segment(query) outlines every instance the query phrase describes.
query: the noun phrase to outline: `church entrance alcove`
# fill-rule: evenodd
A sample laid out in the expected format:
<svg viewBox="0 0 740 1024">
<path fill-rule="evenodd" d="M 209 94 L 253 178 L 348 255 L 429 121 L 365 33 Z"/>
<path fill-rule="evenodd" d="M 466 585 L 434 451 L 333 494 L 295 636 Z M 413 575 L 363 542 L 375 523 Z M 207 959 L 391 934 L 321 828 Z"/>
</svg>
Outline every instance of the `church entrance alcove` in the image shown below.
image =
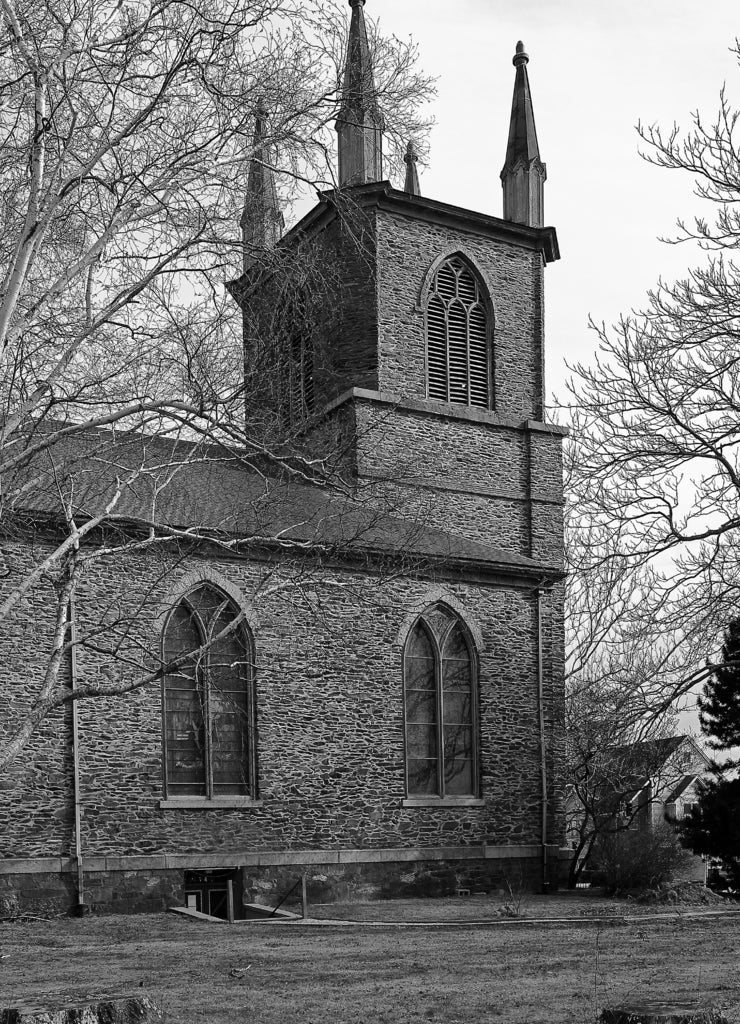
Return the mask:
<svg viewBox="0 0 740 1024">
<path fill-rule="evenodd" d="M 244 915 L 242 895 L 243 893 L 242 874 L 239 869 L 226 868 L 222 869 L 185 871 L 184 885 L 185 907 L 224 920 L 229 920 L 229 881 L 233 894 L 233 909 L 235 919 L 241 919 Z"/>
</svg>

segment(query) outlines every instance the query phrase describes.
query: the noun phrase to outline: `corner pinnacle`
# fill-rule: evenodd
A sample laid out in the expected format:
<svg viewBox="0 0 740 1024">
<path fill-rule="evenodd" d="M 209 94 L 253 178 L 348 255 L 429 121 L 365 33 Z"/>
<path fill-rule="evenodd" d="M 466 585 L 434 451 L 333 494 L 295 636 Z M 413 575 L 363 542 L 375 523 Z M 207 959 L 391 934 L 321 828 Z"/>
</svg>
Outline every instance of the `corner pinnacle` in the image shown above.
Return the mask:
<svg viewBox="0 0 740 1024">
<path fill-rule="evenodd" d="M 413 141 L 409 141 L 404 159 L 406 166 L 406 173 L 404 191 L 412 195 L 421 196 L 419 177 L 417 167 L 418 158 Z"/>
</svg>

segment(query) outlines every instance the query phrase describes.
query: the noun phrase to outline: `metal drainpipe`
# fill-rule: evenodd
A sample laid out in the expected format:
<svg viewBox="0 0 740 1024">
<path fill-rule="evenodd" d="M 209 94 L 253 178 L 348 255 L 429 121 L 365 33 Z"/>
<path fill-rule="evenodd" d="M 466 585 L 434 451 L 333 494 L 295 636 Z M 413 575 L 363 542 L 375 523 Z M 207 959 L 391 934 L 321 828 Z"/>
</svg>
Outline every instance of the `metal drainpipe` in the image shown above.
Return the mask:
<svg viewBox="0 0 740 1024">
<path fill-rule="evenodd" d="M 542 893 L 549 893 L 550 887 L 548 857 L 548 783 L 546 755 L 547 757 L 544 699 L 543 640 L 543 613 L 542 609 L 543 589 L 538 586 L 537 593 L 537 664 L 538 686 L 538 707 L 540 750 L 541 802 L 542 883 Z"/>
<path fill-rule="evenodd" d="M 84 873 L 81 826 L 80 764 L 79 759 L 79 728 L 78 705 L 76 700 L 72 700 L 72 732 L 74 779 L 73 791 L 74 805 L 75 852 L 77 870 L 77 903 L 75 909 L 77 916 L 83 916 L 85 912 L 84 887 Z M 68 617 L 69 625 L 71 690 L 77 689 L 77 675 L 76 625 L 74 598 L 70 597 Z"/>
</svg>

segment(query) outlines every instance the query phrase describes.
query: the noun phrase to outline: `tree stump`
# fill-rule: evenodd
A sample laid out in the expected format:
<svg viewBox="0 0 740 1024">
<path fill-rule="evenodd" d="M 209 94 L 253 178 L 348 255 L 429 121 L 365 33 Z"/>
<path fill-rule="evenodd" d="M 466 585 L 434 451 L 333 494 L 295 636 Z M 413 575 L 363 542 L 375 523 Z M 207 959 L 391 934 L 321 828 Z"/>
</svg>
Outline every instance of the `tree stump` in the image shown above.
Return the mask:
<svg viewBox="0 0 740 1024">
<path fill-rule="evenodd" d="M 728 1024 L 727 1019 L 721 1011 L 687 1003 L 674 1004 L 655 1001 L 625 1007 L 603 1010 L 601 1017 L 603 1024 Z"/>
<path fill-rule="evenodd" d="M 161 1012 L 148 996 L 137 996 L 105 998 L 99 1000 L 72 1002 L 67 1005 L 23 1005 L 0 1010 L 0 1024 L 148 1024 L 162 1021 L 163 1017 Z"/>
</svg>

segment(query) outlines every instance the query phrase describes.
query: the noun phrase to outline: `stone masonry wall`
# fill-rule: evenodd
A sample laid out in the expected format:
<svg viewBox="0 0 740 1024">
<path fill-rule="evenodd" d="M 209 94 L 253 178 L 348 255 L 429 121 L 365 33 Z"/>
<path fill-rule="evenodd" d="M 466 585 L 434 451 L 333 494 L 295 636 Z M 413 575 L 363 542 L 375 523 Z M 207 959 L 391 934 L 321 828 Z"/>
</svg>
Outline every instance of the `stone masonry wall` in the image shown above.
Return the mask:
<svg viewBox="0 0 740 1024">
<path fill-rule="evenodd" d="M 475 232 L 432 223 L 418 218 L 379 210 L 376 221 L 378 280 L 379 390 L 422 399 L 426 397 L 425 318 L 420 302 L 422 288 L 435 259 L 459 252 L 471 259 L 487 286 L 495 313 L 494 344 L 494 408 L 500 415 L 524 420 L 542 418 L 542 329 L 542 283 L 544 269 L 542 255 L 511 243 L 504 243 Z"/>
<path fill-rule="evenodd" d="M 15 842 L 13 836 L 37 834 L 41 837 L 37 848 L 48 851 L 47 855 L 56 856 L 67 853 L 73 841 L 73 769 L 71 747 L 71 714 L 68 708 L 54 712 L 38 726 L 30 743 L 15 762 L 4 769 L 0 781 L 0 856 L 11 856 Z M 0 701 L 0 724 L 5 735 L 9 734 L 13 725 L 28 708 L 29 698 L 40 681 L 40 671 L 49 652 L 54 625 L 54 595 L 47 583 L 40 582 L 6 615 L 0 635 L 0 664 L 3 668 L 3 692 Z M 24 547 L 4 543 L 3 548 L 8 574 L 0 585 L 0 593 L 4 596 L 10 591 L 15 576 L 24 574 L 48 552 L 44 544 L 30 537 Z M 60 672 L 60 683 L 69 684 L 69 663 L 63 663 Z"/>
<path fill-rule="evenodd" d="M 417 211 L 408 216 L 353 204 L 349 196 L 332 221 L 290 249 L 278 251 L 268 279 L 245 302 L 248 325 L 246 337 L 265 339 L 276 331 L 275 315 L 300 284 L 318 302 L 311 310 L 306 328 L 314 339 L 314 378 L 318 409 L 351 387 L 375 389 L 423 400 L 426 396 L 426 340 L 422 293 L 436 259 L 459 252 L 469 258 L 482 278 L 494 311 L 494 411 L 517 422 L 543 418 L 543 293 L 544 267 L 542 254 L 512 242 L 494 241 L 488 233 L 432 223 Z M 276 376 L 258 365 L 258 378 L 265 380 Z M 247 366 L 251 360 L 253 344 L 247 339 Z"/>
<path fill-rule="evenodd" d="M 415 519 L 462 536 L 496 545 L 511 553 L 525 555 L 557 566 L 562 563 L 563 525 L 562 466 L 562 434 L 545 426 L 535 429 L 500 422 L 495 415 L 476 410 L 435 409 L 435 403 L 376 401 L 369 398 L 357 398 L 357 472 L 362 480 L 386 480 L 390 503 L 397 515 Z"/>
<path fill-rule="evenodd" d="M 143 855 L 234 850 L 364 849 L 445 845 L 537 843 L 539 834 L 539 747 L 536 696 L 536 609 L 533 594 L 515 588 L 403 578 L 386 580 L 344 576 L 344 587 L 325 585 L 318 573 L 298 591 L 283 590 L 265 599 L 257 595 L 271 567 L 224 559 L 185 559 L 164 572 L 163 561 L 132 554 L 92 569 L 77 599 L 80 636 L 99 626 L 101 614 L 123 620 L 127 607 L 130 651 L 157 650 L 163 616 L 179 592 L 203 576 L 241 596 L 254 637 L 257 666 L 256 690 L 260 804 L 246 809 L 162 809 L 161 689 L 154 686 L 121 698 L 86 702 L 80 705 L 80 754 L 85 855 Z M 461 611 L 480 640 L 480 758 L 483 805 L 464 807 L 405 807 L 401 647 L 417 613 L 442 598 Z M 69 784 L 69 730 L 59 715 L 33 737 L 0 794 L 0 829 L 3 858 L 63 856 L 71 852 Z M 16 652 L 4 685 L 13 695 L 13 712 L 19 715 L 38 682 L 44 649 L 44 619 L 40 609 L 33 634 L 16 637 Z M 96 653 L 82 650 L 79 659 L 80 682 L 110 675 L 112 668 Z"/>
</svg>

